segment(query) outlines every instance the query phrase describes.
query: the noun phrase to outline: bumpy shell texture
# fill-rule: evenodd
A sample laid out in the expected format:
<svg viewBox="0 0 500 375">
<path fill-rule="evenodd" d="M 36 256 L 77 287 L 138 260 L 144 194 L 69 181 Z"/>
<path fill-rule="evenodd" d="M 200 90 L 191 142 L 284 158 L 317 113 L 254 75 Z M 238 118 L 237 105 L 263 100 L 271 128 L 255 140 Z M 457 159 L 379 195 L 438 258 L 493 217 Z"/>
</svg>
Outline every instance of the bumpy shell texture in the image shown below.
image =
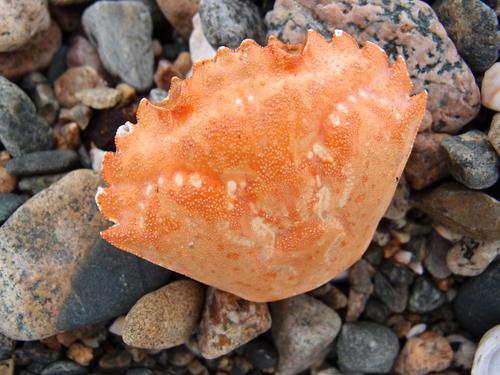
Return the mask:
<svg viewBox="0 0 500 375">
<path fill-rule="evenodd" d="M 410 97 L 411 83 L 402 58 L 390 67 L 386 53 L 370 42 L 360 49 L 355 40 L 345 33 L 337 32 L 330 42 L 311 30 L 304 45 L 285 45 L 272 36 L 265 48 L 248 39 L 235 51 L 220 47 L 215 58 L 197 63 L 189 80 L 172 80 L 169 98 L 156 105 L 143 99 L 137 113 L 138 123 L 121 126 L 116 135 L 117 152 L 104 154 L 103 175 L 109 186 L 97 193 L 97 203 L 103 215 L 116 224 L 102 233 L 103 238 L 116 246 L 181 274 L 252 301 L 272 301 L 303 293 L 326 282 L 358 260 L 369 244 L 377 224 L 388 207 L 407 159 L 425 108 L 426 92 Z"/>
</svg>

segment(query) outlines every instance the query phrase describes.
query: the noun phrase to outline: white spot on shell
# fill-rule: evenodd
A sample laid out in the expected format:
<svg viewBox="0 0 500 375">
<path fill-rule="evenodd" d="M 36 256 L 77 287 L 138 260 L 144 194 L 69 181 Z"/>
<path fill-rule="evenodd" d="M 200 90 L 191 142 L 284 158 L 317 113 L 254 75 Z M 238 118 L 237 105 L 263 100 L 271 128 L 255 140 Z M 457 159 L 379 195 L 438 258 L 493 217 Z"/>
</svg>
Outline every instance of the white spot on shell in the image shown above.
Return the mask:
<svg viewBox="0 0 500 375">
<path fill-rule="evenodd" d="M 145 192 L 146 195 L 150 195 L 153 191 L 154 187 L 152 184 L 148 184 L 146 187 Z"/>
<path fill-rule="evenodd" d="M 238 98 L 235 100 L 235 104 L 240 105 L 242 105 L 242 99 Z"/>
<path fill-rule="evenodd" d="M 164 184 L 165 180 L 163 176 L 159 176 L 157 181 L 158 183 L 158 185 L 162 186 Z"/>
<path fill-rule="evenodd" d="M 138 219 L 138 224 L 141 229 L 144 228 L 145 224 L 144 217 L 140 216 Z"/>
<path fill-rule="evenodd" d="M 317 216 L 323 221 L 325 221 L 325 212 L 329 206 L 330 204 L 330 199 L 331 197 L 330 190 L 326 187 L 325 186 L 320 189 L 316 195 L 318 198 L 318 202 L 315 207 Z"/>
<path fill-rule="evenodd" d="M 97 189 L 96 196 L 95 194 L 95 199 L 96 205 L 97 205 L 100 210 L 101 208 L 98 201 L 98 197 L 103 194 L 105 194 L 105 190 L 100 185 Z"/>
<path fill-rule="evenodd" d="M 262 217 L 256 217 L 252 219 L 251 223 L 252 229 L 258 236 L 263 238 L 267 243 L 268 245 L 273 246 L 274 246 L 275 240 L 275 232 L 270 224 L 266 223 Z"/>
<path fill-rule="evenodd" d="M 333 162 L 333 158 L 329 151 L 324 147 L 318 143 L 315 143 L 312 150 L 314 154 L 318 156 L 321 160 L 331 162 Z"/>
<path fill-rule="evenodd" d="M 339 126 L 341 123 L 340 119 L 337 115 L 332 113 L 333 114 L 330 114 L 329 118 L 331 122 L 334 126 Z"/>
<path fill-rule="evenodd" d="M 242 189 L 246 187 L 246 181 L 240 181 L 239 185 Z"/>
<path fill-rule="evenodd" d="M 334 33 L 336 37 L 338 37 L 342 36 L 343 32 L 343 31 L 339 29 L 335 29 Z"/>
<path fill-rule="evenodd" d="M 189 179 L 192 186 L 193 186 L 196 188 L 200 188 L 202 185 L 202 181 L 199 175 L 200 174 L 195 173 L 195 174 L 190 175 Z"/>
<path fill-rule="evenodd" d="M 145 208 L 144 202 L 139 202 L 138 207 L 139 205 L 139 209 L 144 210 Z"/>
<path fill-rule="evenodd" d="M 310 150 L 307 154 L 307 158 L 310 159 L 312 159 L 314 156 L 313 152 L 311 151 Z"/>
<path fill-rule="evenodd" d="M 228 196 L 232 198 L 236 198 L 235 197 L 234 193 L 236 192 L 237 186 L 236 182 L 232 180 L 230 180 L 227 182 L 227 186 Z"/>
<path fill-rule="evenodd" d="M 360 90 L 359 92 L 359 96 L 360 96 L 365 99 L 366 99 L 370 96 L 369 95 L 365 90 Z"/>
<path fill-rule="evenodd" d="M 183 175 L 179 173 L 175 175 L 174 180 L 174 181 L 177 186 L 182 186 L 184 181 Z"/>
<path fill-rule="evenodd" d="M 401 115 L 400 113 L 396 111 L 395 113 L 394 111 L 394 117 L 396 121 L 399 121 L 401 119 Z"/>
<path fill-rule="evenodd" d="M 255 98 L 251 95 L 250 94 L 247 98 L 249 102 L 252 102 L 254 99 Z"/>
<path fill-rule="evenodd" d="M 119 127 L 116 132 L 116 135 L 120 137 L 123 136 L 125 136 L 132 133 L 134 126 L 131 122 L 127 121 L 127 122 Z"/>
<path fill-rule="evenodd" d="M 338 104 L 336 105 L 338 106 L 336 106 L 339 111 L 346 114 L 348 113 L 348 109 L 344 104 L 340 103 Z"/>
<path fill-rule="evenodd" d="M 320 187 L 321 185 L 321 178 L 318 174 L 317 176 L 316 174 L 315 179 L 317 187 Z"/>
<path fill-rule="evenodd" d="M 357 102 L 357 98 L 355 96 L 351 95 L 349 95 L 348 98 L 349 101 L 353 103 L 356 103 Z"/>
<path fill-rule="evenodd" d="M 349 162 L 344 168 L 342 173 L 346 176 L 346 180 L 344 184 L 344 188 L 340 197 L 338 201 L 338 206 L 342 208 L 343 207 L 345 206 L 354 186 L 354 178 L 352 170 L 352 166 Z"/>
</svg>

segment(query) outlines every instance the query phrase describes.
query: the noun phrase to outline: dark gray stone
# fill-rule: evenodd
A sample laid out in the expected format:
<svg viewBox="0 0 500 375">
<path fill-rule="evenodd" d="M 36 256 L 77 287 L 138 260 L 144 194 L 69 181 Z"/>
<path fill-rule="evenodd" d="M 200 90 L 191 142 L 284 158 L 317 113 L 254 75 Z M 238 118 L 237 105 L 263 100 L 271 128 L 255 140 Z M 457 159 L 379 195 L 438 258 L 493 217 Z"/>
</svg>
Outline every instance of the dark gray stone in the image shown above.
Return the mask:
<svg viewBox="0 0 500 375">
<path fill-rule="evenodd" d="M 460 288 L 454 301 L 453 306 L 456 318 L 462 327 L 473 334 L 476 338 L 480 338 L 486 331 L 496 325 L 500 324 L 500 262 L 494 262 L 488 269 L 478 276 L 467 280 Z"/>
<path fill-rule="evenodd" d="M 384 373 L 389 372 L 399 351 L 399 344 L 398 339 L 394 332 L 386 327 L 375 323 L 367 322 L 357 322 L 359 323 L 347 324 L 343 326 L 337 342 L 338 362 L 341 370 L 346 371 L 369 373 Z"/>
<path fill-rule="evenodd" d="M 22 83 L 22 87 L 26 91 L 33 101 L 37 109 L 38 114 L 46 120 L 50 124 L 54 123 L 58 114 L 59 104 L 55 96 L 52 88 L 46 77 L 44 77 L 41 73 L 35 72 L 25 77 Z"/>
<path fill-rule="evenodd" d="M 44 368 L 40 375 L 83 375 L 88 373 L 87 369 L 71 361 L 59 361 L 51 364 Z"/>
<path fill-rule="evenodd" d="M 0 75 L 0 140 L 10 154 L 16 157 L 31 152 L 51 149 L 55 143 L 54 133 L 45 120 L 37 115 L 35 106 L 28 96 L 17 86 Z"/>
<path fill-rule="evenodd" d="M 18 188 L 21 192 L 33 195 L 45 189 L 66 175 L 66 173 L 62 173 L 58 174 L 52 174 L 37 176 L 30 176 L 19 179 L 18 184 Z"/>
<path fill-rule="evenodd" d="M 132 357 L 131 354 L 124 350 L 115 349 L 104 354 L 99 360 L 98 364 L 98 368 L 102 371 L 108 373 L 123 373 L 129 368 L 132 361 Z"/>
<path fill-rule="evenodd" d="M 448 158 L 448 167 L 451 174 L 457 181 L 472 189 L 484 189 L 490 187 L 495 184 L 498 179 L 499 175 L 498 169 L 499 165 L 497 154 L 489 142 L 487 135 L 477 129 L 445 139 L 442 143 L 443 148 L 446 150 Z"/>
<path fill-rule="evenodd" d="M 43 365 L 47 365 L 58 360 L 62 354 L 60 352 L 54 351 L 46 347 L 39 342 L 25 342 L 22 347 L 16 351 L 16 357 L 20 358 L 21 362 L 28 363 L 31 361 L 42 364 Z"/>
<path fill-rule="evenodd" d="M 169 275 L 168 271 L 115 248 L 105 242 L 99 237 L 99 233 L 109 225 L 100 214 L 95 204 L 95 191 L 102 181 L 97 173 L 87 169 L 80 169 L 69 173 L 63 178 L 27 201 L 0 227 L 0 309 L 0 332 L 11 338 L 19 340 L 35 340 L 115 317 L 128 311 L 135 302 L 146 293 L 163 285 Z"/>
<path fill-rule="evenodd" d="M 199 12 L 204 34 L 211 45 L 215 48 L 222 46 L 233 48 L 237 48 L 244 39 L 252 39 L 262 44 L 265 40 L 265 28 L 263 20 L 260 15 L 257 7 L 251 0 L 201 0 L 199 7 Z"/>
<path fill-rule="evenodd" d="M 111 74 L 141 91 L 147 90 L 152 84 L 154 59 L 152 45 L 152 22 L 148 7 L 141 2 L 131 1 L 99 1 L 88 7 L 84 12 L 82 18 L 82 24 L 89 39 L 95 46 L 105 69 Z"/>
<path fill-rule="evenodd" d="M 390 310 L 394 312 L 399 313 L 403 312 L 406 308 L 407 302 L 408 300 L 409 288 L 407 284 L 403 284 L 401 283 L 393 285 L 382 273 L 378 272 L 375 276 L 375 293 L 378 297 Z"/>
<path fill-rule="evenodd" d="M 277 351 L 273 345 L 269 342 L 260 338 L 258 338 L 245 345 L 244 350 L 244 354 L 246 358 L 255 368 L 263 370 L 266 369 L 274 368 L 277 366 L 279 357 Z"/>
<path fill-rule="evenodd" d="M 0 225 L 4 223 L 13 212 L 26 201 L 26 198 L 20 195 L 15 194 L 11 193 L 0 193 Z"/>
<path fill-rule="evenodd" d="M 447 31 L 448 35 L 453 41 L 456 46 L 458 51 L 468 64 L 473 71 L 483 72 L 493 65 L 496 61 L 498 57 L 498 47 L 500 40 L 498 36 L 498 23 L 497 16 L 494 10 L 479 0 L 438 0 L 432 5 L 439 19 Z"/>
<path fill-rule="evenodd" d="M 365 318 L 372 321 L 377 323 L 384 324 L 390 316 L 391 312 L 389 308 L 382 302 L 375 298 L 371 298 L 367 303 L 363 314 Z"/>
<path fill-rule="evenodd" d="M 0 360 L 10 357 L 14 350 L 15 346 L 15 341 L 14 341 L 7 337 L 1 334 L 0 335 Z"/>
<path fill-rule="evenodd" d="M 426 256 L 424 260 L 424 264 L 428 272 L 433 276 L 440 279 L 443 279 L 450 276 L 451 272 L 447 265 L 447 259 L 446 261 L 448 250 L 452 247 L 452 243 L 441 237 L 438 233 L 434 231 L 428 238 L 427 243 L 427 252 Z"/>
<path fill-rule="evenodd" d="M 50 151 L 43 151 L 35 152 L 16 157 L 8 161 L 6 165 L 6 168 L 9 173 L 15 176 L 28 176 L 44 174 L 57 173 L 67 171 L 78 165 L 79 159 L 78 154 L 72 150 L 52 150 Z"/>
<path fill-rule="evenodd" d="M 408 303 L 408 308 L 411 312 L 418 313 L 427 313 L 432 311 L 443 305 L 446 301 L 446 297 L 445 294 L 433 286 L 431 282 L 426 277 L 419 277 L 413 285 Z"/>
<path fill-rule="evenodd" d="M 401 284 L 410 285 L 414 280 L 415 274 L 405 265 L 397 263 L 391 260 L 387 260 L 380 265 L 379 269 L 388 279 L 391 283 L 396 284 Z"/>
</svg>

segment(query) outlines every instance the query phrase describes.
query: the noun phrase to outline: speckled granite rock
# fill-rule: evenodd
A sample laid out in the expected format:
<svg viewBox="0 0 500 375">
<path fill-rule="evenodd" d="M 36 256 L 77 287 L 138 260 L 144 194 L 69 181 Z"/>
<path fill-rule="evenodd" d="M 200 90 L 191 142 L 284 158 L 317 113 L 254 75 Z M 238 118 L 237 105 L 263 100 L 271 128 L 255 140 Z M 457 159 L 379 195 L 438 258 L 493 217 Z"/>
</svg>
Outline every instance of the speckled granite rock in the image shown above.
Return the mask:
<svg viewBox="0 0 500 375">
<path fill-rule="evenodd" d="M 498 30 L 498 21 L 494 10 L 479 0 L 438 0 L 433 4 L 433 8 L 436 12 L 440 21 L 446 29 L 449 36 L 453 41 L 456 46 L 459 53 L 465 59 L 472 70 L 482 72 L 488 69 L 491 65 L 495 63 L 498 57 L 498 45 L 500 41 Z"/>
<path fill-rule="evenodd" d="M 28 96 L 17 85 L 0 76 L 0 141 L 12 156 L 19 156 L 31 152 L 45 150 L 52 148 L 55 142 L 54 133 L 45 120 L 37 116 L 35 106 Z"/>
<path fill-rule="evenodd" d="M 82 23 L 86 33 L 92 43 L 96 46 L 101 60 L 106 70 L 111 74 L 140 91 L 144 91 L 151 86 L 153 78 L 153 65 L 154 61 L 152 45 L 152 20 L 147 6 L 139 2 L 129 1 L 116 2 L 106 1 L 100 1 L 88 7 L 83 14 Z"/>
<path fill-rule="evenodd" d="M 429 92 L 427 108 L 432 116 L 432 130 L 447 133 L 457 133 L 461 128 L 475 117 L 480 107 L 480 94 L 472 73 L 458 54 L 455 47 L 430 6 L 422 1 L 416 0 L 345 0 L 341 1 L 329 0 L 277 0 L 274 9 L 265 16 L 268 27 L 268 35 L 274 34 L 284 41 L 296 43 L 304 40 L 307 29 L 320 22 L 323 26 L 316 31 L 332 33 L 336 29 L 342 29 L 354 36 L 361 44 L 368 40 L 377 44 L 392 56 L 399 54 L 404 56 L 417 93 L 425 88 Z"/>
<path fill-rule="evenodd" d="M 244 39 L 252 39 L 260 43 L 264 43 L 265 31 L 264 23 L 260 15 L 257 7 L 252 1 L 244 0 L 200 0 L 199 13 L 205 36 L 211 45 L 215 48 L 225 46 L 231 48 L 237 48 Z"/>
<path fill-rule="evenodd" d="M 488 139 L 490 143 L 493 147 L 499 156 L 500 156 L 500 113 L 496 113 L 493 117 L 488 134 Z"/>
<path fill-rule="evenodd" d="M 340 329 L 341 321 L 336 312 L 318 300 L 308 295 L 300 295 L 295 297 L 276 302 L 271 304 L 273 321 L 272 330 L 272 335 L 280 356 L 277 374 L 282 375 L 295 375 L 306 369 L 315 363 L 321 362 Z"/>
<path fill-rule="evenodd" d="M 61 45 L 62 39 L 61 30 L 54 21 L 49 29 L 39 34 L 29 42 L 29 43 L 24 49 L 16 51 L 0 53 L 0 75 L 10 79 L 18 78 L 30 72 L 43 70 L 48 67 Z"/>
<path fill-rule="evenodd" d="M 447 264 L 449 268 L 454 274 L 471 277 L 480 275 L 496 257 L 500 252 L 500 241 L 479 241 L 468 238 L 464 238 L 452 247 L 447 254 Z"/>
<path fill-rule="evenodd" d="M 455 183 L 445 183 L 436 188 L 431 190 L 420 196 L 416 197 L 416 202 L 417 207 L 428 214 L 435 222 L 444 226 L 455 232 L 480 240 L 500 240 L 500 202 L 494 198 L 482 192 L 467 189 L 460 185 Z"/>
<path fill-rule="evenodd" d="M 102 182 L 98 174 L 90 170 L 72 171 L 59 181 L 30 199 L 11 216 L 0 229 L 0 328 L 0 332 L 14 339 L 23 340 L 34 340 L 114 317 L 127 311 L 140 296 L 164 283 L 168 274 L 165 270 L 118 250 L 99 238 L 99 232 L 108 225 L 100 215 L 94 201 L 95 190 Z"/>
<path fill-rule="evenodd" d="M 46 0 L 0 0 L 0 52 L 6 52 L 18 50 L 25 46 L 32 38 L 38 34 L 43 32 L 49 28 L 50 24 L 50 14 L 49 14 Z"/>
<path fill-rule="evenodd" d="M 199 328 L 198 339 L 199 350 L 203 356 L 208 359 L 216 358 L 226 354 L 249 341 L 271 328 L 271 317 L 266 303 L 257 303 L 244 300 L 232 294 L 212 288 L 207 292 L 205 306 Z"/>
<path fill-rule="evenodd" d="M 105 87 L 107 84 L 105 80 L 101 78 L 95 69 L 89 66 L 81 66 L 70 68 L 63 73 L 54 83 L 54 91 L 58 101 L 63 107 L 72 107 L 79 103 L 79 101 L 76 97 L 76 93 L 85 89 L 100 87 Z"/>
<path fill-rule="evenodd" d="M 448 158 L 447 163 L 451 174 L 457 181 L 472 189 L 484 189 L 493 186 L 499 178 L 499 162 L 497 154 L 489 142 L 486 134 L 478 130 L 473 130 L 456 136 L 450 137 L 442 142 L 442 146 L 446 150 Z"/>
<path fill-rule="evenodd" d="M 128 313 L 123 327 L 122 336 L 125 343 L 134 347 L 158 350 L 170 348 L 185 343 L 194 331 L 201 311 L 204 297 L 204 291 L 202 286 L 193 280 L 183 279 L 171 283 L 140 298 Z"/>
</svg>

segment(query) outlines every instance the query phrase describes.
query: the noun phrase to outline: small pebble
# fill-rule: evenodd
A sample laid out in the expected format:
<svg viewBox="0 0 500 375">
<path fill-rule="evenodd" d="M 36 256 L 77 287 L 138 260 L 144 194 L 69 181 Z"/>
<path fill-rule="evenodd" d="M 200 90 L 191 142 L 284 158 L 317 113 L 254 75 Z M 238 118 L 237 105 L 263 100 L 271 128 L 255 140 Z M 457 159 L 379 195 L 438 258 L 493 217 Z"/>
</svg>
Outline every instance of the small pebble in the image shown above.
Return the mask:
<svg viewBox="0 0 500 375">
<path fill-rule="evenodd" d="M 470 370 L 472 366 L 474 355 L 477 349 L 477 345 L 472 341 L 468 339 L 461 335 L 454 334 L 446 337 L 448 341 L 454 352 L 453 359 L 453 367 L 458 368 L 464 370 Z"/>
<path fill-rule="evenodd" d="M 71 361 L 59 361 L 51 364 L 44 368 L 40 375 L 83 375 L 88 373 L 87 369 L 86 369 Z"/>
<path fill-rule="evenodd" d="M 500 111 L 500 63 L 498 62 L 490 67 L 485 73 L 482 82 L 481 88 L 481 92 L 482 104 L 486 107 L 495 111 Z"/>
<path fill-rule="evenodd" d="M 14 375 L 15 363 L 14 359 L 12 358 L 10 359 L 8 359 L 0 361 L 0 374 L 3 375 Z"/>
<path fill-rule="evenodd" d="M 124 373 L 130 366 L 132 362 L 132 357 L 127 351 L 123 350 L 114 350 L 104 354 L 99 360 L 98 365 L 98 369 L 103 372 L 118 373 Z"/>
<path fill-rule="evenodd" d="M 27 176 L 43 174 L 64 172 L 76 166 L 79 160 L 78 155 L 74 150 L 55 150 L 53 151 L 42 151 L 26 154 L 12 159 L 7 163 L 6 168 L 8 172 L 15 176 Z"/>
<path fill-rule="evenodd" d="M 78 148 L 80 144 L 80 127 L 75 123 L 66 123 L 68 124 L 61 125 L 57 124 L 54 128 L 55 138 L 56 136 L 56 148 L 66 150 L 73 150 Z"/>
<path fill-rule="evenodd" d="M 120 91 L 121 93 L 121 97 L 120 104 L 125 106 L 130 104 L 135 100 L 136 96 L 136 90 L 131 86 L 125 83 L 121 83 L 116 86 L 116 89 Z"/>
<path fill-rule="evenodd" d="M 193 64 L 203 59 L 208 59 L 213 57 L 216 53 L 215 49 L 211 45 L 208 41 L 204 34 L 199 12 L 193 18 L 193 24 L 194 28 L 189 39 L 189 48 L 191 55 L 191 59 Z"/>
<path fill-rule="evenodd" d="M 328 292 L 318 298 L 333 310 L 338 310 L 347 307 L 347 297 L 340 289 L 333 285 L 331 287 Z"/>
<path fill-rule="evenodd" d="M 379 272 L 375 276 L 375 293 L 386 306 L 393 312 L 403 312 L 406 308 L 407 303 L 408 299 L 409 289 L 408 285 L 400 283 L 393 285 L 384 275 Z"/>
<path fill-rule="evenodd" d="M 67 59 L 67 65 L 69 68 L 83 66 L 89 66 L 93 68 L 100 76 L 105 76 L 105 71 L 103 66 L 98 55 L 97 51 L 93 45 L 83 36 L 77 35 L 71 39 L 66 57 Z"/>
<path fill-rule="evenodd" d="M 446 295 L 433 286 L 431 282 L 426 277 L 419 277 L 413 285 L 408 302 L 408 308 L 411 312 L 418 313 L 427 313 L 436 309 L 441 306 L 446 302 Z"/>
<path fill-rule="evenodd" d="M 158 5 L 166 18 L 174 27 L 181 37 L 185 38 L 189 37 L 193 28 L 192 19 L 196 12 L 197 12 L 200 0 L 186 0 L 182 1 L 172 0 L 157 0 Z"/>
<path fill-rule="evenodd" d="M 11 193 L 0 193 L 0 225 L 4 223 L 14 211 L 26 201 L 26 198 L 23 196 Z"/>
<path fill-rule="evenodd" d="M 398 374 L 405 375 L 421 375 L 436 371 L 442 371 L 449 367 L 453 359 L 453 352 L 447 340 L 443 337 L 433 332 L 428 331 L 418 336 L 413 337 L 408 340 L 400 353 L 395 366 L 395 370 Z"/>
<path fill-rule="evenodd" d="M 72 107 L 79 103 L 78 97 L 76 99 L 76 94 L 84 89 L 100 87 L 106 87 L 106 82 L 99 75 L 94 68 L 87 66 L 81 66 L 67 69 L 55 82 L 54 85 L 55 94 L 60 104 L 65 107 Z"/>
<path fill-rule="evenodd" d="M 69 347 L 66 353 L 66 356 L 81 366 L 87 367 L 91 363 L 94 358 L 94 356 L 92 348 L 86 346 L 80 343 L 72 343 Z"/>
<path fill-rule="evenodd" d="M 59 104 L 56 99 L 52 87 L 46 78 L 40 73 L 36 72 L 30 74 L 23 79 L 22 86 L 25 91 L 26 91 L 33 101 L 37 109 L 37 113 L 46 120 L 48 124 L 53 124 L 56 119 L 59 108 Z"/>
<path fill-rule="evenodd" d="M 359 322 L 351 324 L 344 324 L 338 339 L 337 344 L 338 362 L 341 370 L 352 372 L 379 373 L 389 372 L 399 351 L 399 344 L 398 339 L 392 330 L 382 325 L 368 322 Z"/>
<path fill-rule="evenodd" d="M 424 259 L 424 263 L 425 267 L 430 274 L 436 278 L 443 279 L 450 276 L 451 272 L 447 264 L 447 254 L 452 245 L 449 241 L 444 238 L 434 231 L 428 238 L 427 244 L 428 248 L 426 258 Z"/>
<path fill-rule="evenodd" d="M 173 64 L 175 68 L 180 73 L 183 78 L 186 77 L 186 76 L 191 69 L 192 65 L 192 62 L 190 53 L 186 51 L 182 51 L 177 57 Z"/>
<path fill-rule="evenodd" d="M 92 110 L 88 107 L 80 103 L 70 108 L 62 108 L 59 113 L 59 121 L 64 124 L 65 123 L 69 123 L 73 122 L 77 124 L 83 132 L 89 124 L 92 114 Z"/>
<path fill-rule="evenodd" d="M 449 250 L 446 258 L 448 267 L 454 274 L 464 276 L 476 276 L 482 273 L 500 252 L 500 241 L 480 241 L 469 238 L 465 238 L 456 244 Z"/>
<path fill-rule="evenodd" d="M 105 87 L 97 87 L 95 88 L 90 88 L 86 89 L 76 92 L 75 97 L 83 104 L 91 108 L 96 109 L 102 109 L 111 108 L 118 104 L 122 97 L 122 92 L 116 89 Z"/>
<path fill-rule="evenodd" d="M 443 148 L 447 151 L 448 159 L 448 165 L 451 175 L 459 182 L 472 189 L 484 189 L 490 187 L 495 184 L 498 179 L 499 175 L 498 169 L 499 165 L 498 157 L 495 151 L 488 141 L 487 135 L 478 130 L 470 130 L 472 131 L 448 138 L 442 142 Z"/>
<path fill-rule="evenodd" d="M 150 349 L 164 349 L 176 346 L 186 342 L 195 329 L 202 307 L 204 293 L 201 285 L 191 280 L 178 280 L 145 295 L 135 304 L 126 316 L 122 337 L 125 343 L 134 347 Z"/>
<path fill-rule="evenodd" d="M 162 89 L 156 88 L 154 88 L 149 92 L 148 99 L 154 104 L 161 102 L 164 99 L 168 97 L 168 92 Z"/>
<path fill-rule="evenodd" d="M 154 75 L 154 81 L 157 87 L 158 88 L 164 90 L 168 92 L 172 78 L 177 77 L 182 78 L 182 74 L 178 71 L 172 63 L 165 59 L 161 59 L 158 63 L 156 71 Z"/>
<path fill-rule="evenodd" d="M 61 173 L 57 174 L 48 174 L 37 176 L 32 176 L 24 177 L 20 178 L 18 185 L 18 189 L 22 192 L 28 194 L 33 195 L 43 190 L 62 178 L 67 173 Z"/>
<path fill-rule="evenodd" d="M 277 351 L 273 345 L 269 342 L 263 339 L 257 338 L 247 344 L 244 348 L 244 352 L 245 356 L 255 368 L 262 370 L 271 369 L 275 368 L 277 366 L 279 357 Z"/>
<path fill-rule="evenodd" d="M 423 323 L 421 323 L 411 327 L 409 331 L 405 335 L 407 339 L 421 334 L 427 330 L 427 325 Z"/>
<path fill-rule="evenodd" d="M 0 165 L 0 193 L 10 193 L 14 191 L 16 187 L 17 183 L 17 178 L 9 173 L 4 166 Z"/>
</svg>

